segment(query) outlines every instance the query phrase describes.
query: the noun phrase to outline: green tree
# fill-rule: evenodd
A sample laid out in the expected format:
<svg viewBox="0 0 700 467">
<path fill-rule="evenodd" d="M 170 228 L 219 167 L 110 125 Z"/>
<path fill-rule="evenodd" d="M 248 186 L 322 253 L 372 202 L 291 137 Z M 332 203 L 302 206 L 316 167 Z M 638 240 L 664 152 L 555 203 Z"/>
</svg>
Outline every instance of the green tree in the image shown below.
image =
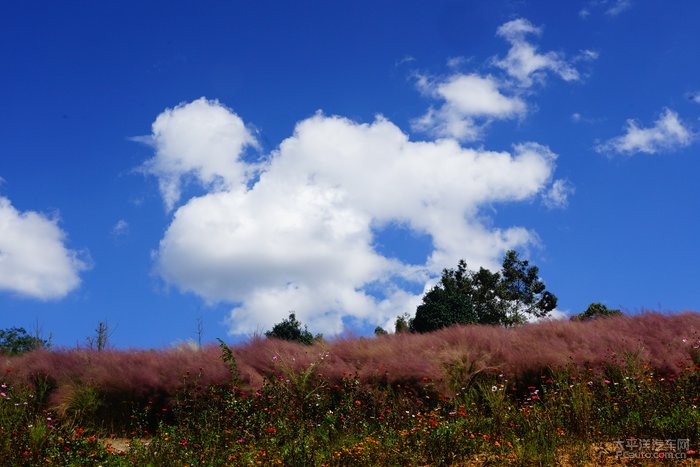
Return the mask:
<svg viewBox="0 0 700 467">
<path fill-rule="evenodd" d="M 387 335 L 388 333 L 387 331 L 380 326 L 377 326 L 374 331 L 374 334 L 377 336 Z"/>
<path fill-rule="evenodd" d="M 558 298 L 548 291 L 538 275 L 539 269 L 535 266 L 530 266 L 528 261 L 519 259 L 517 252 L 510 250 L 504 255 L 501 273 L 495 273 L 483 268 L 476 272 L 468 270 L 465 260 L 458 261 L 457 269 L 445 269 L 439 283 L 424 296 L 422 304 L 417 308 L 415 317 L 409 321 L 410 330 L 414 332 L 428 332 L 456 324 L 484 324 L 510 326 L 524 323 L 528 316 L 543 317 L 556 307 Z"/>
<path fill-rule="evenodd" d="M 624 314 L 618 309 L 611 309 L 603 304 L 599 303 L 591 303 L 585 311 L 571 317 L 571 321 L 586 321 L 600 318 L 604 318 L 616 316 L 621 316 Z"/>
<path fill-rule="evenodd" d="M 0 354 L 11 355 L 16 355 L 33 350 L 49 348 L 50 345 L 49 341 L 40 338 L 36 336 L 29 335 L 25 329 L 21 327 L 14 327 L 0 330 Z"/>
<path fill-rule="evenodd" d="M 319 340 L 323 337 L 320 333 L 314 337 L 305 325 L 302 330 L 301 323 L 297 320 L 294 312 L 290 312 L 289 317 L 281 322 L 273 326 L 272 330 L 266 332 L 265 335 L 269 338 L 274 338 L 297 342 L 307 345 L 312 345 L 315 340 Z"/>
<path fill-rule="evenodd" d="M 410 332 L 410 316 L 408 313 L 404 313 L 404 314 L 397 317 L 395 321 L 395 334 Z"/>
<path fill-rule="evenodd" d="M 504 317 L 506 325 L 518 324 L 526 321 L 528 315 L 540 318 L 544 317 L 557 306 L 557 297 L 546 290 L 545 283 L 538 277 L 539 269 L 535 266 L 530 266 L 528 260 L 520 260 L 516 251 L 511 250 L 506 253 L 503 262 L 501 276 L 502 297 L 508 309 Z"/>
</svg>

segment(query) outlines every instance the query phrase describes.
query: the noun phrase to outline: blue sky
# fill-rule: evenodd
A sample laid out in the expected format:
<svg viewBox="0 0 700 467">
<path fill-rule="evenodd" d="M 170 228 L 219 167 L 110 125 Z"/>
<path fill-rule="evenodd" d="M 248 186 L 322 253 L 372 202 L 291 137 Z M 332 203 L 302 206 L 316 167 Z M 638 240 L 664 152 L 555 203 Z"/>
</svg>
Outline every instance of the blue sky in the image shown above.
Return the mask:
<svg viewBox="0 0 700 467">
<path fill-rule="evenodd" d="M 0 20 L 0 327 L 40 328 L 58 346 L 83 345 L 101 320 L 109 323 L 114 347 L 162 347 L 195 338 L 201 321 L 204 342 L 220 337 L 236 340 L 267 329 L 293 309 L 314 332 L 363 334 L 414 308 L 442 270 L 464 257 L 472 268 L 498 266 L 505 249 L 516 248 L 538 266 L 549 289 L 559 297 L 559 314 L 576 313 L 595 301 L 632 312 L 698 310 L 700 202 L 693 182 L 699 168 L 700 64 L 698 57 L 700 4 L 691 0 L 673 3 L 634 0 L 581 1 L 235 2 L 11 2 L 3 5 Z"/>
</svg>

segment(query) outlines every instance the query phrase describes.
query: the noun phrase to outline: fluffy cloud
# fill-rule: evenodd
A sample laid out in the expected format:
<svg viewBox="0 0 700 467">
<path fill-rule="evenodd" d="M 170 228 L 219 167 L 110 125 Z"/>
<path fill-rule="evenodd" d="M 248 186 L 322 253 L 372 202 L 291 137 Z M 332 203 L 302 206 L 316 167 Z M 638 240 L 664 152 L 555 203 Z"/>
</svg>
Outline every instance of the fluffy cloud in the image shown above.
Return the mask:
<svg viewBox="0 0 700 467">
<path fill-rule="evenodd" d="M 32 211 L 20 212 L 12 206 L 11 201 L 4 197 L 0 197 L 0 290 L 7 291 L 43 300 L 62 298 L 80 285 L 79 272 L 87 268 L 86 262 L 80 259 L 76 251 L 67 249 L 64 244 L 66 235 L 59 227 L 56 219 L 51 219 Z"/>
<path fill-rule="evenodd" d="M 517 80 L 522 87 L 531 87 L 534 82 L 542 82 L 545 77 L 546 71 L 553 72 L 566 81 L 575 81 L 581 78 L 578 71 L 571 65 L 558 53 L 552 51 L 542 54 L 538 53 L 536 46 L 528 41 L 528 37 L 534 35 L 538 37 L 541 33 L 541 28 L 535 26 L 527 20 L 521 18 L 507 22 L 497 29 L 497 35 L 509 42 L 511 46 L 505 58 L 495 60 L 494 64 L 505 71 L 509 75 Z"/>
<path fill-rule="evenodd" d="M 614 138 L 596 147 L 597 152 L 615 152 L 629 155 L 640 152 L 652 154 L 660 152 L 668 151 L 687 146 L 692 142 L 692 134 L 683 124 L 676 113 L 669 109 L 665 109 L 652 128 L 640 128 L 635 120 L 627 120 L 627 126 L 625 134 Z"/>
<path fill-rule="evenodd" d="M 459 258 L 466 258 L 470 265 L 496 267 L 502 251 L 532 242 L 532 233 L 521 227 L 498 229 L 486 226 L 479 216 L 481 205 L 530 199 L 545 190 L 554 169 L 555 155 L 544 146 L 530 142 L 514 146 L 512 153 L 467 149 L 451 139 L 415 142 L 389 120 L 379 117 L 369 125 L 320 113 L 297 124 L 294 134 L 282 142 L 263 166 L 249 166 L 242 158 L 241 125 L 231 126 L 217 138 L 237 143 L 233 149 L 222 147 L 220 153 L 229 155 L 237 177 L 230 177 L 231 168 L 225 164 L 210 174 L 227 181 L 204 195 L 192 198 L 176 210 L 156 254 L 156 269 L 166 282 L 210 301 L 235 304 L 229 321 L 233 333 L 247 333 L 267 328 L 293 310 L 316 330 L 331 334 L 342 330 L 344 318 L 353 318 L 369 324 L 384 325 L 399 313 L 413 312 L 421 297 L 406 289 L 406 283 L 423 289 L 442 268 L 453 266 Z M 375 236 L 383 227 L 398 224 L 432 238 L 432 251 L 424 264 L 409 264 L 381 255 L 375 248 Z M 181 122 L 179 138 L 189 143 L 184 148 L 208 147 L 209 137 L 196 125 L 189 130 L 190 106 L 197 106 L 197 121 L 233 121 L 239 117 L 215 101 L 200 100 L 166 111 L 164 115 Z M 196 168 L 208 162 L 209 153 L 203 150 L 201 162 L 194 151 L 181 156 L 172 144 L 166 152 L 159 147 L 163 140 L 154 136 L 156 154 L 149 164 L 160 167 L 160 157 L 187 161 Z M 509 112 L 507 106 L 466 100 L 462 104 L 473 112 Z M 205 186 L 213 187 L 206 177 L 196 179 Z M 169 178 L 170 173 L 154 171 L 155 176 Z M 382 289 L 381 297 L 368 292 Z M 163 192 L 167 204 L 168 192 Z"/>
<path fill-rule="evenodd" d="M 475 74 L 456 74 L 443 81 L 432 83 L 425 79 L 419 80 L 419 87 L 426 93 L 435 98 L 443 100 L 444 104 L 438 109 L 431 109 L 423 116 L 413 122 L 413 127 L 418 130 L 427 131 L 439 137 L 449 137 L 464 141 L 472 141 L 480 138 L 483 128 L 491 121 L 495 119 L 507 119 L 525 115 L 527 108 L 525 102 L 518 97 L 504 95 L 497 80 L 490 76 L 483 77 Z"/>
<path fill-rule="evenodd" d="M 159 115 L 152 126 L 152 137 L 147 141 L 157 149 L 155 157 L 146 162 L 142 168 L 146 172 L 158 177 L 160 190 L 168 210 L 171 210 L 180 198 L 183 181 L 192 179 L 209 188 L 216 189 L 224 189 L 239 184 L 247 178 L 246 170 L 250 168 L 239 159 L 239 155 L 247 146 L 258 146 L 255 138 L 237 115 L 215 101 L 210 102 L 201 97 L 186 106 L 167 110 Z"/>
<path fill-rule="evenodd" d="M 541 29 L 524 19 L 516 19 L 500 26 L 496 33 L 507 40 L 512 46 L 504 59 L 493 58 L 490 63 L 515 80 L 489 75 L 455 73 L 444 78 L 431 79 L 423 75 L 418 76 L 417 87 L 424 94 L 443 103 L 439 108 L 432 107 L 422 116 L 412 121 L 412 128 L 440 138 L 453 138 L 463 142 L 481 139 L 485 130 L 493 121 L 525 117 L 528 110 L 526 102 L 521 97 L 535 81 L 543 81 L 548 71 L 557 74 L 567 81 L 580 80 L 579 72 L 555 52 L 539 54 L 535 45 L 527 41 L 528 36 L 541 34 Z M 598 58 L 598 52 L 586 49 L 581 51 L 571 62 L 589 62 Z M 453 69 L 464 62 L 459 59 L 449 59 L 448 66 Z"/>
</svg>

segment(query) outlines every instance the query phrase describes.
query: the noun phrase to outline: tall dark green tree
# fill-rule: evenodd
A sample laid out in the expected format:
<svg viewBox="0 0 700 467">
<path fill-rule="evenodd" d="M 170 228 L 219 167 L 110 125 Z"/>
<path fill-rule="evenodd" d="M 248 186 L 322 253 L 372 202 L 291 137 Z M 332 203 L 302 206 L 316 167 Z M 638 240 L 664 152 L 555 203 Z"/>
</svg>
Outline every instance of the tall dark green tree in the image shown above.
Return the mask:
<svg viewBox="0 0 700 467">
<path fill-rule="evenodd" d="M 556 308 L 557 298 L 551 292 L 547 291 L 544 282 L 538 277 L 539 269 L 535 266 L 530 266 L 528 260 L 520 260 L 516 251 L 511 250 L 506 253 L 503 261 L 501 275 L 501 297 L 508 309 L 506 313 L 504 324 L 518 324 L 526 321 L 528 315 L 540 318 L 544 317 L 551 311 Z"/>
<path fill-rule="evenodd" d="M 518 253 L 511 249 L 504 256 L 501 273 L 495 273 L 483 268 L 475 272 L 468 269 L 465 260 L 460 260 L 456 269 L 445 269 L 439 283 L 424 296 L 422 304 L 417 308 L 415 317 L 410 321 L 410 329 L 414 332 L 428 332 L 456 324 L 483 324 L 511 326 L 525 322 L 529 316 L 543 317 L 556 307 L 558 298 L 548 291 L 538 275 L 538 268 L 519 258 Z"/>
<path fill-rule="evenodd" d="M 301 323 L 297 320 L 294 312 L 290 312 L 289 317 L 281 322 L 273 326 L 272 330 L 266 332 L 265 335 L 269 338 L 274 338 L 297 342 L 307 345 L 312 345 L 315 340 L 321 339 L 322 335 L 318 334 L 315 338 L 305 325 L 303 329 Z"/>
</svg>

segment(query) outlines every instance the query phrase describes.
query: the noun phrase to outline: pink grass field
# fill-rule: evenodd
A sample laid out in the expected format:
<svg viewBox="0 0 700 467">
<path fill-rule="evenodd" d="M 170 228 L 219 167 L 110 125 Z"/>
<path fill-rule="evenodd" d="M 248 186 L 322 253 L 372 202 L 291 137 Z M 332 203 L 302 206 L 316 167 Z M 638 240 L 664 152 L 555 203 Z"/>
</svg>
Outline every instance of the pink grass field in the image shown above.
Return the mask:
<svg viewBox="0 0 700 467">
<path fill-rule="evenodd" d="M 439 390 L 448 393 L 449 368 L 459 365 L 472 371 L 492 369 L 516 380 L 533 374 L 570 367 L 598 372 L 609 364 L 625 366 L 631 359 L 637 365 L 650 367 L 660 374 L 672 376 L 693 364 L 692 355 L 700 341 L 700 314 L 696 312 L 669 314 L 647 312 L 637 315 L 595 320 L 587 322 L 547 321 L 509 329 L 487 326 L 458 326 L 427 334 L 402 334 L 365 338 L 345 338 L 318 342 L 311 347 L 257 336 L 233 348 L 242 382 L 253 389 L 262 385 L 265 378 L 314 367 L 313 371 L 332 382 L 344 377 L 357 375 L 364 384 L 409 383 L 431 379 Z M 42 350 L 2 359 L 6 378 L 28 384 L 43 381 L 51 386 L 51 402 L 58 404 L 79 385 L 91 385 L 106 393 L 127 394 L 131 397 L 170 397 L 186 385 L 204 389 L 213 384 L 224 384 L 231 380 L 228 367 L 222 360 L 219 346 L 212 345 L 199 349 L 135 350 L 110 350 L 101 352 L 79 349 Z"/>
</svg>

